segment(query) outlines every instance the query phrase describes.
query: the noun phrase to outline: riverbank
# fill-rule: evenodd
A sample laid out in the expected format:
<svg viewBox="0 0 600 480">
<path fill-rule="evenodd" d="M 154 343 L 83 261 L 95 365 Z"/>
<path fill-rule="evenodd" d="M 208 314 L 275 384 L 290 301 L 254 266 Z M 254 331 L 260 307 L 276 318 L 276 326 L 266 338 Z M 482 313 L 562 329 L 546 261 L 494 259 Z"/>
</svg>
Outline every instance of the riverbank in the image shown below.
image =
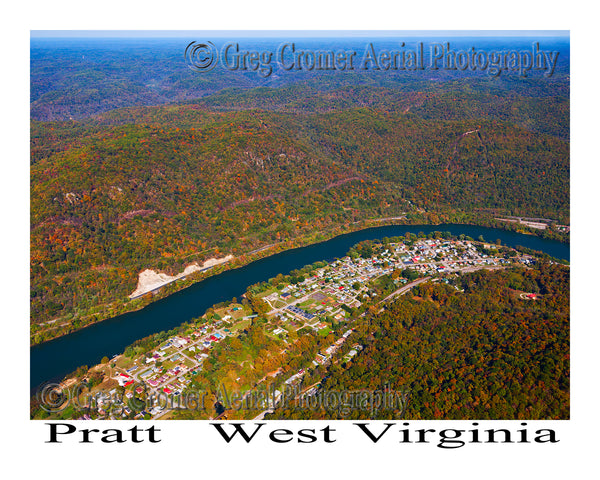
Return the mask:
<svg viewBox="0 0 600 480">
<path fill-rule="evenodd" d="M 542 238 L 545 231 L 531 229 L 527 231 L 521 224 L 498 222 L 492 217 L 479 216 L 462 218 L 461 222 L 456 223 L 428 222 L 429 216 L 415 215 L 408 215 L 401 217 L 389 217 L 363 220 L 352 224 L 341 225 L 328 231 L 313 232 L 313 234 L 278 243 L 265 245 L 245 254 L 241 254 L 226 262 L 215 265 L 211 268 L 192 271 L 178 278 L 169 276 L 171 280 L 161 277 L 164 283 L 140 295 L 115 301 L 105 305 L 98 306 L 99 310 L 109 313 L 105 316 L 94 314 L 94 319 L 78 328 L 71 326 L 63 325 L 67 331 L 57 332 L 40 342 L 35 342 L 32 334 L 30 338 L 30 346 L 41 345 L 97 324 L 125 314 L 142 310 L 155 302 L 188 288 L 212 276 L 234 269 L 240 268 L 254 262 L 289 250 L 301 248 L 322 243 L 341 235 L 345 235 L 370 229 L 388 226 L 402 226 L 426 229 L 438 226 L 442 227 L 447 224 L 492 228 Z M 487 241 L 493 242 L 497 239 L 488 238 Z M 52 319 L 53 323 L 62 319 Z"/>
<path fill-rule="evenodd" d="M 194 273 L 204 271 L 221 264 L 231 261 L 234 257 L 233 255 L 228 255 L 223 258 L 211 258 L 202 263 L 201 267 L 196 261 L 185 267 L 184 271 L 174 276 L 148 269 L 143 270 L 139 275 L 138 284 L 136 290 L 130 294 L 128 298 L 133 299 L 137 298 L 166 286 L 178 280 L 181 280 Z"/>
</svg>

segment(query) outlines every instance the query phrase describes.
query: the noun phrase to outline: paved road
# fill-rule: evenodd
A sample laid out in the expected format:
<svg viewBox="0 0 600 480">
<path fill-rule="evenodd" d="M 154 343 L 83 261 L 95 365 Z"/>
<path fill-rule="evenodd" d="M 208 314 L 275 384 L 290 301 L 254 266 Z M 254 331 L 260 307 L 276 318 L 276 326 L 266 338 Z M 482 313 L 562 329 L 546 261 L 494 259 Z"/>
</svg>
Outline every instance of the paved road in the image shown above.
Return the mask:
<svg viewBox="0 0 600 480">
<path fill-rule="evenodd" d="M 386 297 L 381 301 L 379 303 L 385 302 L 398 295 L 402 295 L 403 294 L 415 286 L 416 286 L 430 279 L 432 277 L 428 276 L 416 280 L 410 283 L 405 285 L 397 290 Z"/>
</svg>

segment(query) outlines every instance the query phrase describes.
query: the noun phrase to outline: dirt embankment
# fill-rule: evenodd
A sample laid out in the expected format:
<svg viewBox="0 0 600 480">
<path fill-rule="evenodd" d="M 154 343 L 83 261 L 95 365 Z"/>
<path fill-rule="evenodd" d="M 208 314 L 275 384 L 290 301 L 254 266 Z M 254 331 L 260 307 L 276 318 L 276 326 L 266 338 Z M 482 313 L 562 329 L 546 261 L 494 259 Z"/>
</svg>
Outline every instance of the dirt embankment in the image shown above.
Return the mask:
<svg viewBox="0 0 600 480">
<path fill-rule="evenodd" d="M 227 262 L 233 259 L 234 255 L 228 255 L 223 258 L 211 258 L 205 261 L 201 267 L 196 261 L 186 267 L 184 271 L 174 276 L 148 269 L 142 271 L 139 275 L 138 284 L 136 290 L 129 295 L 130 299 L 136 298 L 182 278 L 195 272 L 206 270 L 217 265 Z"/>
</svg>

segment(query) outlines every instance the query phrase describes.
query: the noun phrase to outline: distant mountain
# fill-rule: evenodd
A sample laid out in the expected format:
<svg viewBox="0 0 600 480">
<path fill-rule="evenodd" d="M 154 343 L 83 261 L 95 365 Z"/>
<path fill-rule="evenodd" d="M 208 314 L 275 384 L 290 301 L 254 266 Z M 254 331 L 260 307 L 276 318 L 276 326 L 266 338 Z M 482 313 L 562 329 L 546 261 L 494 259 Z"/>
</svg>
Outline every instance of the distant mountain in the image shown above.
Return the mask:
<svg viewBox="0 0 600 480">
<path fill-rule="evenodd" d="M 497 77 L 491 77 L 484 71 L 474 70 L 375 71 L 361 69 L 359 60 L 353 70 L 311 70 L 307 68 L 284 70 L 274 56 L 270 61 L 271 75 L 263 76 L 250 69 L 229 70 L 220 65 L 208 72 L 197 72 L 189 69 L 184 53 L 186 45 L 197 38 L 100 38 L 56 38 L 52 39 L 32 38 L 30 47 L 31 69 L 31 118 L 42 121 L 84 119 L 116 108 L 157 105 L 202 99 L 220 92 L 226 92 L 226 98 L 213 98 L 209 102 L 243 102 L 236 106 L 268 108 L 286 103 L 297 108 L 317 108 L 324 102 L 335 103 L 337 108 L 384 102 L 389 109 L 391 100 L 400 93 L 430 92 L 435 93 L 453 91 L 456 87 L 464 93 L 505 95 L 508 91 L 517 91 L 519 95 L 534 98 L 568 96 L 570 52 L 568 38 L 543 38 L 541 49 L 560 51 L 556 68 L 551 77 L 544 76 L 541 72 L 531 73 L 525 78 L 506 72 Z M 279 39 L 212 39 L 223 57 L 223 47 L 234 41 L 240 49 L 276 53 L 282 44 L 293 43 L 298 51 L 355 51 L 357 59 L 363 56 L 367 45 L 372 43 L 378 51 L 395 51 L 405 42 L 407 49 L 414 49 L 417 42 L 424 42 L 426 57 L 433 42 L 447 41 L 447 38 L 347 38 L 336 39 L 283 38 Z M 451 44 L 454 49 L 468 49 L 472 47 L 486 51 L 531 50 L 533 38 L 454 37 Z M 366 89 L 367 96 L 358 102 L 357 89 L 362 86 L 392 89 L 389 93 L 373 95 Z M 314 93 L 337 92 L 330 97 L 326 94 L 313 99 Z M 243 92 L 260 87 L 265 91 L 255 90 L 248 98 Z M 343 88 L 353 89 L 353 95 L 345 97 Z M 305 87 L 311 90 L 311 96 L 302 96 Z M 229 94 L 233 89 L 240 93 L 234 97 Z"/>
</svg>

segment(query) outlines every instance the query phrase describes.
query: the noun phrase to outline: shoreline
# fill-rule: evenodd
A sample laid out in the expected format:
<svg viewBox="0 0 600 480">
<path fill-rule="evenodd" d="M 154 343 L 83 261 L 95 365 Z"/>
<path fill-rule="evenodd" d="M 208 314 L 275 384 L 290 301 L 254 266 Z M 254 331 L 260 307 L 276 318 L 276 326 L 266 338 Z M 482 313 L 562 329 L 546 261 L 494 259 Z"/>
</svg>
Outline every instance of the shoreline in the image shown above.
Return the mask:
<svg viewBox="0 0 600 480">
<path fill-rule="evenodd" d="M 531 232 L 519 232 L 505 227 L 512 224 L 503 222 L 490 226 L 482 222 L 455 222 L 449 221 L 428 223 L 424 220 L 419 220 L 419 223 L 410 223 L 405 220 L 399 221 L 388 217 L 381 219 L 369 219 L 356 223 L 351 224 L 339 231 L 319 232 L 314 236 L 295 239 L 300 244 L 292 246 L 288 246 L 293 240 L 268 245 L 234 257 L 231 261 L 224 262 L 202 270 L 191 272 L 195 274 L 201 274 L 200 278 L 189 278 L 189 275 L 169 282 L 133 299 L 128 297 L 123 304 L 140 299 L 149 293 L 153 294 L 148 302 L 126 310 L 116 315 L 97 320 L 73 330 L 37 343 L 30 342 L 30 348 L 50 342 L 110 319 L 129 313 L 139 311 L 154 302 L 160 300 L 189 287 L 201 281 L 229 270 L 240 268 L 261 259 L 286 251 L 318 244 L 330 240 L 335 237 L 373 228 L 388 226 L 428 226 L 428 227 L 450 223 L 457 225 L 474 226 L 485 228 L 494 228 L 520 234 L 536 236 L 542 238 L 539 234 L 543 231 Z M 176 290 L 168 293 L 161 291 L 164 287 L 177 284 L 177 280 L 182 280 Z M 570 241 L 552 240 L 562 243 L 570 244 Z M 268 251 L 267 255 L 259 255 Z M 209 272 L 207 276 L 203 274 Z"/>
<path fill-rule="evenodd" d="M 139 298 L 145 295 L 156 291 L 170 284 L 179 280 L 185 280 L 190 274 L 206 271 L 218 265 L 228 262 L 236 258 L 231 254 L 221 258 L 210 258 L 203 262 L 201 267 L 198 262 L 194 262 L 185 267 L 183 271 L 175 276 L 171 276 L 151 269 L 145 269 L 138 274 L 138 284 L 136 289 L 127 297 L 132 300 Z"/>
</svg>

